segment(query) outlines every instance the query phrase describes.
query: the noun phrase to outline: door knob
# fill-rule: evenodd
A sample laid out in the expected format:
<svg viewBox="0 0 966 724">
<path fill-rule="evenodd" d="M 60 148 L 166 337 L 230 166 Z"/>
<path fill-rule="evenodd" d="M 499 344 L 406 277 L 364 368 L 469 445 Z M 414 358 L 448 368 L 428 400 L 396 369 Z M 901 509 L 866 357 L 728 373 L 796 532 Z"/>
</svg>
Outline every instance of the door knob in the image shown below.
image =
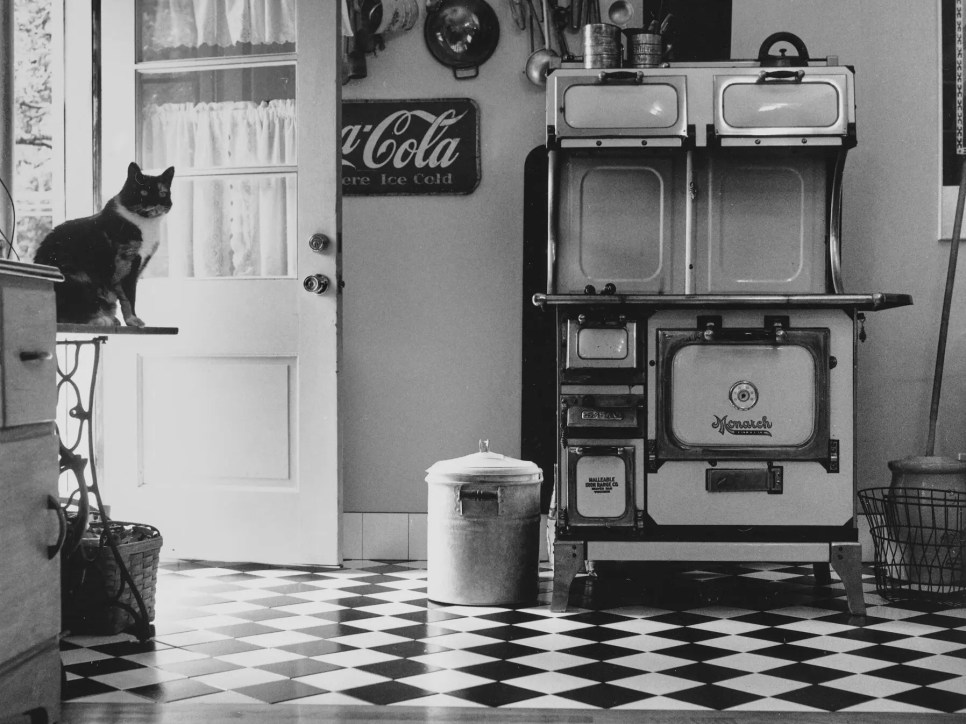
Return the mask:
<svg viewBox="0 0 966 724">
<path fill-rule="evenodd" d="M 330 284 L 329 278 L 321 274 L 314 274 L 305 277 L 303 281 L 303 288 L 307 291 L 319 295 L 324 294 L 327 290 Z"/>
<path fill-rule="evenodd" d="M 319 233 L 315 233 L 310 237 L 309 246 L 311 250 L 320 253 L 324 252 L 328 247 L 330 243 L 330 239 L 326 235 Z"/>
</svg>

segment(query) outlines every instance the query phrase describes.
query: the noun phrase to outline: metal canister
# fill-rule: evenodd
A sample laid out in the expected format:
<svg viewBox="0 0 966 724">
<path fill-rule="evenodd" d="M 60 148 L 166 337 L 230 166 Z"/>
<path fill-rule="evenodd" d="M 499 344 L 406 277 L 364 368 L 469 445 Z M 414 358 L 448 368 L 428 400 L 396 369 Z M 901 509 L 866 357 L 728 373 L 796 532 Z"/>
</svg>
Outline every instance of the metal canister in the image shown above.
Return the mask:
<svg viewBox="0 0 966 724">
<path fill-rule="evenodd" d="M 663 38 L 660 34 L 647 32 L 642 28 L 640 29 L 625 30 L 628 40 L 627 52 L 628 52 L 626 65 L 629 67 L 640 68 L 657 67 L 663 59 Z"/>
<path fill-rule="evenodd" d="M 536 599 L 538 578 L 541 469 L 532 462 L 518 460 L 489 451 L 487 441 L 481 441 L 479 453 L 435 463 L 427 472 L 428 493 L 427 548 L 428 598 L 438 602 L 467 605 L 501 605 L 531 603 Z"/>
<path fill-rule="evenodd" d="M 618 26 L 606 23 L 594 23 L 583 26 L 582 32 L 583 62 L 585 68 L 620 68 L 622 51 L 621 47 L 620 30 Z"/>
</svg>

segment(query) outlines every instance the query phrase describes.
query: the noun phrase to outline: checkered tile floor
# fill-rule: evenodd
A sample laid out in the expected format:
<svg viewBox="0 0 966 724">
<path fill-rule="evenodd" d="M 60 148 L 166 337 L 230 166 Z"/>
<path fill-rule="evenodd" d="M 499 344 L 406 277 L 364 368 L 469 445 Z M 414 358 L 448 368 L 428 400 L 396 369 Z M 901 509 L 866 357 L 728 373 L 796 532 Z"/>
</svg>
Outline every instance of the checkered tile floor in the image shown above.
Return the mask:
<svg viewBox="0 0 966 724">
<path fill-rule="evenodd" d="M 80 701 L 377 705 L 811 711 L 966 712 L 966 609 L 888 602 L 876 594 L 870 570 L 864 571 L 868 614 L 863 623 L 849 617 L 841 584 L 817 585 L 810 566 L 730 565 L 691 570 L 666 566 L 602 570 L 596 578 L 581 576 L 574 584 L 568 613 L 549 612 L 550 571 L 542 571 L 540 601 L 527 609 L 442 605 L 427 601 L 425 564 L 350 561 L 345 570 L 267 568 L 263 566 L 170 561 L 159 570 L 155 639 L 142 644 L 125 634 L 106 638 L 69 636 L 61 642 L 67 680 L 63 698 Z"/>
</svg>

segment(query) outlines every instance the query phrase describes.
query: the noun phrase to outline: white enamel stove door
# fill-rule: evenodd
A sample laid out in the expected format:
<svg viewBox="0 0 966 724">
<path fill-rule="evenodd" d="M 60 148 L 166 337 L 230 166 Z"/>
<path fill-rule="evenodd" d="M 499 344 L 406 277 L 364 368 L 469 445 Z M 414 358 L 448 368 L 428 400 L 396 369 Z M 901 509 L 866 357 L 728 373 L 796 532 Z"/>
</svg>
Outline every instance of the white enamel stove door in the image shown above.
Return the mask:
<svg viewBox="0 0 966 724">
<path fill-rule="evenodd" d="M 680 399 L 671 402 L 679 434 L 699 450 L 702 444 L 714 444 L 732 459 L 718 460 L 710 453 L 703 459 L 666 460 L 646 476 L 646 505 L 648 516 L 660 525 L 759 525 L 842 526 L 853 516 L 854 330 L 851 318 L 841 310 L 767 310 L 759 311 L 669 311 L 656 313 L 648 322 L 648 360 L 654 361 L 657 330 L 694 327 L 697 315 L 721 314 L 724 327 L 762 328 L 764 315 L 783 314 L 790 317 L 791 328 L 829 328 L 830 334 L 829 353 L 836 361 L 829 373 L 829 438 L 838 441 L 838 472 L 829 472 L 821 462 L 797 461 L 775 454 L 774 459 L 754 459 L 762 446 L 788 445 L 790 450 L 809 435 L 814 417 L 795 407 L 811 405 L 812 383 L 795 376 L 810 371 L 810 366 L 796 353 L 787 356 L 787 375 L 774 378 L 770 375 L 760 376 L 754 369 L 768 358 L 752 346 L 747 360 L 738 354 L 733 361 L 748 361 L 751 365 L 715 368 L 704 355 L 695 353 L 690 361 L 698 366 L 681 380 Z M 708 469 L 766 469 L 769 463 L 783 468 L 783 490 L 779 495 L 763 492 L 710 492 L 705 488 Z M 648 378 L 648 438 L 655 441 L 661 417 L 656 407 L 656 374 Z M 724 417 L 749 423 L 747 427 L 733 427 L 733 431 L 770 432 L 772 436 L 723 434 L 719 431 Z M 759 402 L 743 413 L 729 401 L 732 394 L 739 403 L 756 394 L 739 383 L 754 380 Z M 725 399 L 706 404 L 703 420 L 700 413 L 702 402 L 716 395 Z M 741 447 L 750 451 L 748 459 L 740 459 Z M 766 417 L 772 426 L 757 426 Z M 784 385 L 784 394 L 774 385 Z"/>
</svg>

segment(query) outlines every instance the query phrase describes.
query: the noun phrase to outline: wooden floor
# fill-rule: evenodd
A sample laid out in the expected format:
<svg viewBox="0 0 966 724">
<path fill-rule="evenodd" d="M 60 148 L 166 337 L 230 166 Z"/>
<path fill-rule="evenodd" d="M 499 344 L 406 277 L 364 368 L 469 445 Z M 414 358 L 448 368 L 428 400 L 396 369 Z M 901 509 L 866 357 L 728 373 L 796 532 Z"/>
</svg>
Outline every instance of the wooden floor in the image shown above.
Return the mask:
<svg viewBox="0 0 966 724">
<path fill-rule="evenodd" d="M 392 722 L 430 722 L 442 724 L 486 723 L 527 724 L 614 724 L 647 722 L 653 724 L 851 724 L 937 724 L 963 720 L 962 715 L 859 713 L 734 712 L 682 712 L 641 710 L 631 711 L 600 710 L 436 708 L 356 706 L 264 705 L 169 704 L 164 705 L 69 703 L 63 705 L 62 724 L 270 724 L 329 724 L 350 722 L 357 724 Z"/>
</svg>

